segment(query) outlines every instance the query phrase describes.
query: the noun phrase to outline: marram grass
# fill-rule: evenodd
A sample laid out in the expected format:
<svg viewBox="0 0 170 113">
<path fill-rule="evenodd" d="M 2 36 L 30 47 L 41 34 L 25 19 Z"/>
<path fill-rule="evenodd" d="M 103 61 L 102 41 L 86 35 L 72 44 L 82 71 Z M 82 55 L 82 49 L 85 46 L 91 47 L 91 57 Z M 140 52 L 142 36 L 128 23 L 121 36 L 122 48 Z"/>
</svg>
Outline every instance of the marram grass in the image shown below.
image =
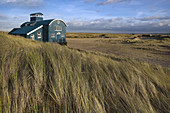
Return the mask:
<svg viewBox="0 0 170 113">
<path fill-rule="evenodd" d="M 17 113 L 31 112 L 40 113 L 74 113 L 105 113 L 124 112 L 133 113 L 138 112 L 145 113 L 170 112 L 170 76 L 170 69 L 155 65 L 150 65 L 146 63 L 142 63 L 128 59 L 123 59 L 99 53 L 95 53 L 83 52 L 67 48 L 54 43 L 44 43 L 30 40 L 15 36 L 11 36 L 4 33 L 0 32 L 0 102 L 0 112 Z"/>
</svg>

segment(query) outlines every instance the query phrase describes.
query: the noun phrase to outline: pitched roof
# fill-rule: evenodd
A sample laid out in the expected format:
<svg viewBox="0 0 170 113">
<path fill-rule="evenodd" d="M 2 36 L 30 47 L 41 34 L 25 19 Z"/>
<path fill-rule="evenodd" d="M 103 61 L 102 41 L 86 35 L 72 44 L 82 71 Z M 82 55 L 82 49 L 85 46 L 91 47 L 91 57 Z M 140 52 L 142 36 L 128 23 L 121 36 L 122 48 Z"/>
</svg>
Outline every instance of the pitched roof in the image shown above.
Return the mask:
<svg viewBox="0 0 170 113">
<path fill-rule="evenodd" d="M 41 25 L 37 26 L 26 26 L 18 29 L 10 33 L 13 34 L 26 34 L 41 26 Z"/>
<path fill-rule="evenodd" d="M 62 21 L 65 25 L 66 27 L 67 25 L 63 20 L 59 19 L 52 19 L 48 20 L 39 21 L 31 22 L 26 22 L 21 25 L 21 28 L 18 29 L 14 31 L 9 32 L 12 34 L 28 34 L 32 31 L 36 30 L 38 28 L 43 25 L 49 25 L 55 21 L 58 20 Z M 28 26 L 25 26 L 26 23 Z M 29 25 L 32 24 L 34 25 Z"/>
<path fill-rule="evenodd" d="M 50 19 L 50 20 L 36 21 L 35 25 L 49 25 L 51 21 L 55 20 L 54 19 Z"/>
<path fill-rule="evenodd" d="M 56 20 L 58 20 L 62 21 L 65 25 L 66 27 L 67 25 L 63 20 L 59 19 L 51 19 L 49 20 L 38 21 L 32 22 L 26 22 L 21 25 L 21 27 L 26 25 L 24 24 L 30 24 L 39 25 L 37 26 L 42 25 L 48 25 L 52 22 Z"/>
<path fill-rule="evenodd" d="M 15 31 L 21 28 L 14 28 L 8 33 L 10 34 Z"/>
<path fill-rule="evenodd" d="M 44 15 L 42 13 L 38 12 L 39 13 L 34 13 L 30 14 L 31 16 L 34 15 L 38 14 L 39 15 Z"/>
<path fill-rule="evenodd" d="M 38 21 L 32 22 L 26 22 L 21 25 L 21 27 L 26 25 L 24 24 L 29 24 L 27 25 L 31 24 L 38 25 L 49 25 L 50 22 L 54 20 L 55 19 L 51 19 L 49 20 Z"/>
</svg>

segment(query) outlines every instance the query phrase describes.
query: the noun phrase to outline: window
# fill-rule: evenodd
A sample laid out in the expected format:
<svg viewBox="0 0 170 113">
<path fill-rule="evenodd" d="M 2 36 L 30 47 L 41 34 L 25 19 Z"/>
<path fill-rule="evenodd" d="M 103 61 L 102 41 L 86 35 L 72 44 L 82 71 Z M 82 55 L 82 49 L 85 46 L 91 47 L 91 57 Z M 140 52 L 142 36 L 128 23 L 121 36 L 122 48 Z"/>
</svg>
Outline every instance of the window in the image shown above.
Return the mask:
<svg viewBox="0 0 170 113">
<path fill-rule="evenodd" d="M 58 32 L 57 31 L 56 35 L 60 35 L 62 33 Z"/>
<path fill-rule="evenodd" d="M 61 34 L 61 37 L 64 37 L 64 34 Z"/>
<path fill-rule="evenodd" d="M 54 38 L 55 36 L 54 32 L 53 34 L 52 32 L 51 37 Z"/>
<path fill-rule="evenodd" d="M 62 31 L 62 27 L 60 26 L 55 26 L 55 31 Z"/>
<path fill-rule="evenodd" d="M 37 35 L 38 38 L 41 38 L 41 32 L 38 32 Z"/>
<path fill-rule="evenodd" d="M 58 19 L 57 24 L 60 24 L 60 21 Z"/>
<path fill-rule="evenodd" d="M 31 23 L 30 26 L 33 26 L 34 24 L 35 23 Z"/>
<path fill-rule="evenodd" d="M 35 40 L 34 38 L 34 34 L 31 34 L 30 37 L 30 39 Z"/>
</svg>

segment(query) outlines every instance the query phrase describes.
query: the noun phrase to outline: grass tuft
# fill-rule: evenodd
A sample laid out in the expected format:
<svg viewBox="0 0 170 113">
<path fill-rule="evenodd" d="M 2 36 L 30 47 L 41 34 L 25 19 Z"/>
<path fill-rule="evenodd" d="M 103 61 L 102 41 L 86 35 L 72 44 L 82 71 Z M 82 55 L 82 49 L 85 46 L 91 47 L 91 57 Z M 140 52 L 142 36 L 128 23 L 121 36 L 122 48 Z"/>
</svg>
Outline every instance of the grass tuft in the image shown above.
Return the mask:
<svg viewBox="0 0 170 113">
<path fill-rule="evenodd" d="M 0 94 L 1 98 L 0 111 L 5 112 L 18 112 L 16 113 L 25 112 L 63 112 L 68 113 L 72 112 L 95 113 L 93 112 L 99 113 L 128 112 L 146 112 L 150 113 L 155 112 L 169 112 L 170 78 L 169 79 L 170 71 L 168 68 L 162 68 L 161 66 L 146 64 L 148 63 L 142 63 L 129 59 L 122 59 L 117 57 L 101 54 L 103 53 L 91 53 L 67 48 L 54 43 L 45 43 L 34 41 L 20 37 L 8 35 L 5 33 L 0 32 Z"/>
</svg>

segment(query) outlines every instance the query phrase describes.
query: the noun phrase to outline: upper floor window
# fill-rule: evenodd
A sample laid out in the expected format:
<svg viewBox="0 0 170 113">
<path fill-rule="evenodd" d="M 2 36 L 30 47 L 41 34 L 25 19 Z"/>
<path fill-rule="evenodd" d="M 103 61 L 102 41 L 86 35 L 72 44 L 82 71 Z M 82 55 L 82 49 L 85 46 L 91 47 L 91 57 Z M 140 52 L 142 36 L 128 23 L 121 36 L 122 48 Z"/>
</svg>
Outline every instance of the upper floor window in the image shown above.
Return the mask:
<svg viewBox="0 0 170 113">
<path fill-rule="evenodd" d="M 55 26 L 55 31 L 62 31 L 62 27 L 60 26 Z"/>
<path fill-rule="evenodd" d="M 31 23 L 30 26 L 33 26 L 34 24 L 35 23 Z"/>
<path fill-rule="evenodd" d="M 37 35 L 38 38 L 41 38 L 41 32 L 38 32 Z"/>
</svg>

